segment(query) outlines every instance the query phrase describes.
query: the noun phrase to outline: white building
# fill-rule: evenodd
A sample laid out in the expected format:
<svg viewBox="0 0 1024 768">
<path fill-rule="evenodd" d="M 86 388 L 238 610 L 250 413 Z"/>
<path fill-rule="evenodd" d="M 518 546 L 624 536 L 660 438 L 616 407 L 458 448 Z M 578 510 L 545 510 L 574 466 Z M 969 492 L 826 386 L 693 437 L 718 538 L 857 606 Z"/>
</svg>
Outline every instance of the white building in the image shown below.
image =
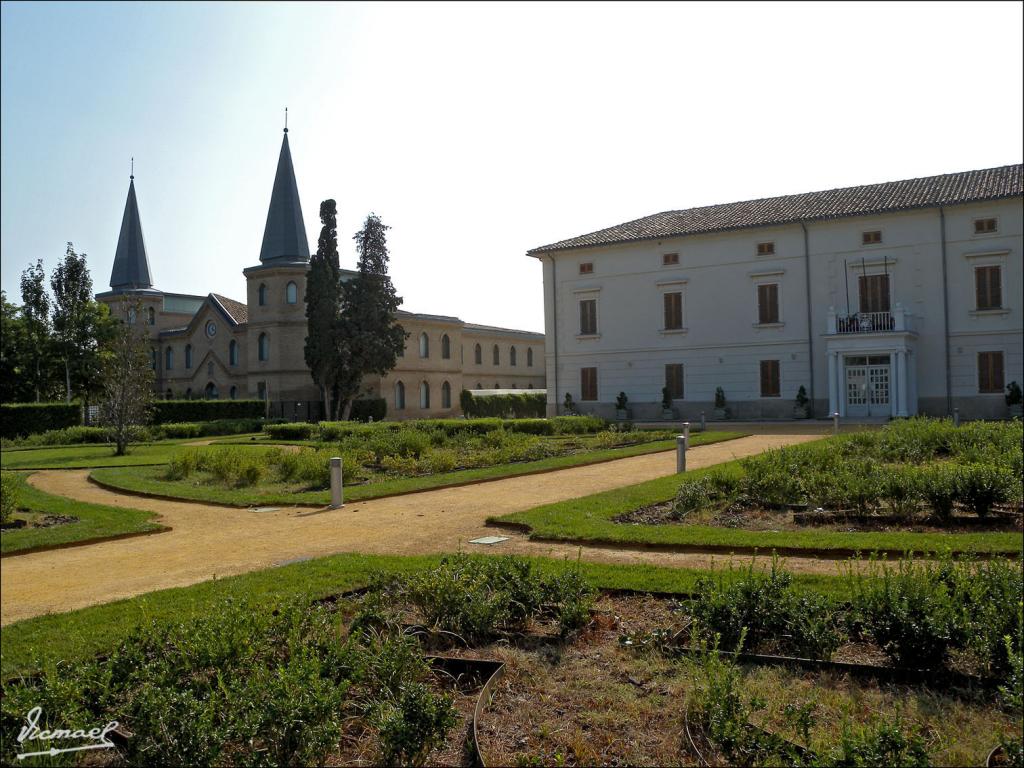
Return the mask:
<svg viewBox="0 0 1024 768">
<path fill-rule="evenodd" d="M 790 417 L 799 386 L 805 387 L 817 418 L 833 412 L 856 418 L 950 413 L 956 407 L 966 417 L 1005 417 L 1005 386 L 1013 380 L 1024 385 L 1022 369 L 1022 165 L 661 213 L 534 249 L 527 254 L 543 261 L 548 411 L 555 414 L 569 392 L 580 410 L 612 416 L 617 393 L 626 392 L 634 418 L 661 418 L 662 387 L 669 386 L 675 411 L 682 418 L 712 417 L 715 389 L 722 387 L 732 418 Z"/>
</svg>

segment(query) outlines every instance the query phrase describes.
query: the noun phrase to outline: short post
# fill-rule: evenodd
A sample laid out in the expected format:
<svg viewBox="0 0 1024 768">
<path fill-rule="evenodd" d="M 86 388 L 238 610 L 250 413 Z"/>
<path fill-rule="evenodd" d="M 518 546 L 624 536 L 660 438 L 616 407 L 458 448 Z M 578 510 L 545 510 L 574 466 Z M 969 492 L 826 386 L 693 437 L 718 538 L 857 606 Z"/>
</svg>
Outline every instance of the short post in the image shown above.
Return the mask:
<svg viewBox="0 0 1024 768">
<path fill-rule="evenodd" d="M 330 460 L 331 502 L 330 508 L 335 509 L 343 506 L 342 457 L 332 457 Z"/>
<path fill-rule="evenodd" d="M 688 448 L 690 437 L 690 422 L 683 422 L 683 435 L 686 440 Z"/>
<path fill-rule="evenodd" d="M 706 430 L 705 412 L 701 411 L 700 416 L 700 426 L 701 432 L 707 431 Z"/>
<path fill-rule="evenodd" d="M 837 436 L 839 429 L 839 420 L 840 416 L 839 412 L 835 412 L 832 414 L 833 426 L 833 434 Z"/>
<path fill-rule="evenodd" d="M 678 435 L 676 439 L 677 457 L 677 473 L 684 473 L 686 470 L 686 455 L 688 439 L 685 435 Z"/>
<path fill-rule="evenodd" d="M 953 423 L 954 427 L 960 427 L 960 416 L 958 408 L 953 408 Z"/>
</svg>

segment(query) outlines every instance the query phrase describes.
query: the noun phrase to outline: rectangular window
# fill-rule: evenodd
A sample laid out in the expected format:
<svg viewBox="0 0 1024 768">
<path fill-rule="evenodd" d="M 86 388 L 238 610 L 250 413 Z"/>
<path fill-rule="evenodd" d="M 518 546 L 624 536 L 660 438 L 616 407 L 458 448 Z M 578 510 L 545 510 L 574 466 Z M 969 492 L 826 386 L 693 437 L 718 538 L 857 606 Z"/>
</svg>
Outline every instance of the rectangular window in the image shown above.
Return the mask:
<svg viewBox="0 0 1024 768">
<path fill-rule="evenodd" d="M 878 275 L 862 275 L 858 277 L 859 291 L 859 311 L 863 313 L 890 312 L 890 290 L 889 275 L 885 274 Z"/>
<path fill-rule="evenodd" d="M 597 367 L 581 368 L 581 400 L 586 401 L 595 401 L 598 399 L 597 378 Z"/>
<path fill-rule="evenodd" d="M 596 299 L 587 299 L 579 301 L 580 313 L 580 335 L 597 335 L 597 322 L 596 309 L 597 303 Z"/>
<path fill-rule="evenodd" d="M 978 357 L 978 385 L 980 393 L 997 393 L 1002 394 L 1004 389 L 1004 357 L 1002 351 L 994 351 L 990 352 L 979 352 Z"/>
<path fill-rule="evenodd" d="M 778 284 L 763 284 L 757 286 L 758 306 L 758 320 L 759 324 L 770 324 L 779 323 Z"/>
<path fill-rule="evenodd" d="M 993 218 L 974 219 L 974 233 L 977 234 L 993 233 L 997 231 L 997 220 Z"/>
<path fill-rule="evenodd" d="M 781 389 L 780 382 L 780 362 L 777 360 L 762 360 L 760 363 L 760 391 L 761 397 L 779 397 Z"/>
<path fill-rule="evenodd" d="M 862 244 L 866 245 L 875 244 L 880 244 L 882 241 L 882 232 L 877 230 L 875 231 L 867 231 L 862 233 Z"/>
<path fill-rule="evenodd" d="M 683 364 L 667 364 L 665 367 L 665 386 L 669 389 L 669 394 L 672 399 L 682 399 L 684 396 Z"/>
<path fill-rule="evenodd" d="M 757 244 L 757 256 L 773 255 L 775 253 L 774 242 L 762 242 Z"/>
<path fill-rule="evenodd" d="M 976 294 L 976 309 L 981 310 L 998 309 L 1002 308 L 1001 297 L 1001 270 L 999 266 L 984 266 L 975 268 Z"/>
<path fill-rule="evenodd" d="M 593 263 L 589 262 L 579 263 L 579 274 L 593 274 Z"/>
<path fill-rule="evenodd" d="M 663 255 L 663 265 L 675 265 L 679 264 L 679 253 L 668 253 Z"/>
<path fill-rule="evenodd" d="M 664 307 L 664 328 L 667 330 L 677 330 L 682 329 L 683 325 L 682 318 L 682 292 L 673 292 L 671 293 L 665 293 L 663 297 Z"/>
</svg>

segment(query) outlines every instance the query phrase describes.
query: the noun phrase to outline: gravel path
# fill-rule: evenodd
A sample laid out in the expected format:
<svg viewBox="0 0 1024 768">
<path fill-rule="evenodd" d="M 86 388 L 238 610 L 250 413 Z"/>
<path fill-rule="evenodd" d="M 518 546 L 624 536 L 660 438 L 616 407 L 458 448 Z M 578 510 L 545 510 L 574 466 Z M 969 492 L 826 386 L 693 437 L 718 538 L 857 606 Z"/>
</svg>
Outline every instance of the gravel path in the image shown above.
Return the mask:
<svg viewBox="0 0 1024 768">
<path fill-rule="evenodd" d="M 478 550 L 494 554 L 511 553 L 574 558 L 619 564 L 642 563 L 680 567 L 706 567 L 725 558 L 699 553 L 674 553 L 529 542 L 524 536 L 485 526 L 485 518 L 650 480 L 675 472 L 675 454 L 670 451 L 548 473 L 349 504 L 340 510 L 294 507 L 261 512 L 131 496 L 105 490 L 88 482 L 88 470 L 35 472 L 28 482 L 46 492 L 88 502 L 154 511 L 171 532 L 6 558 L 0 564 L 0 625 L 48 613 L 62 612 L 158 590 L 266 568 L 289 561 L 346 552 L 404 555 L 438 553 L 465 548 L 468 540 L 497 533 L 511 537 L 508 542 Z M 691 449 L 687 468 L 694 469 L 821 437 L 823 431 L 810 426 L 806 430 L 753 436 Z M 835 561 L 791 558 L 786 561 L 796 571 L 833 572 Z"/>
</svg>

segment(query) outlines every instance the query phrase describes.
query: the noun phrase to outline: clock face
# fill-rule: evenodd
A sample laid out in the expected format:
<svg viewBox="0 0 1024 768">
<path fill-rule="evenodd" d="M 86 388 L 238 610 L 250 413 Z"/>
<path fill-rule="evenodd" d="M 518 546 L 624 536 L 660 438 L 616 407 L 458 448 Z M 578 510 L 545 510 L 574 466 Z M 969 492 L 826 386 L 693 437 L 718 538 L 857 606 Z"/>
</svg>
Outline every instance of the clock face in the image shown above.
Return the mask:
<svg viewBox="0 0 1024 768">
<path fill-rule="evenodd" d="M 211 320 L 206 325 L 206 335 L 211 338 L 215 336 L 217 331 L 217 327 L 215 322 Z"/>
</svg>

